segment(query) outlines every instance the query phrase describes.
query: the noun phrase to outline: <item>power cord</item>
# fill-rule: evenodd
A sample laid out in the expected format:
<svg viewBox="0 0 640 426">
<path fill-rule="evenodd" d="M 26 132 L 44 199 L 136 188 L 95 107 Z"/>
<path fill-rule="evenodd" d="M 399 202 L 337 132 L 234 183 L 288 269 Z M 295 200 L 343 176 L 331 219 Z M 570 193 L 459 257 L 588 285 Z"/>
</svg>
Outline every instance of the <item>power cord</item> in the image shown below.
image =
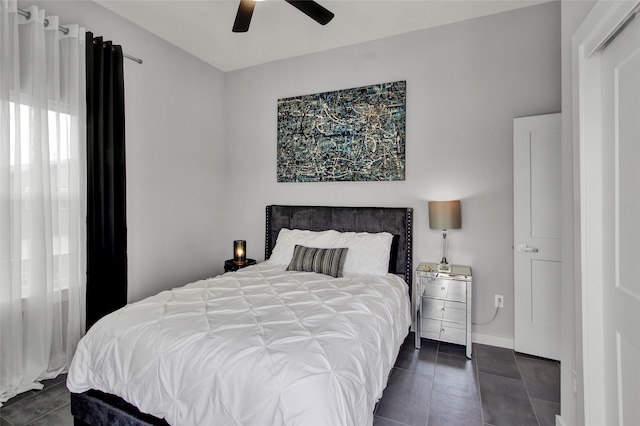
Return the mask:
<svg viewBox="0 0 640 426">
<path fill-rule="evenodd" d="M 473 325 L 485 325 L 490 323 L 496 319 L 498 312 L 500 308 L 501 307 L 496 307 L 496 310 L 493 317 L 489 321 L 482 323 L 472 322 Z"/>
</svg>

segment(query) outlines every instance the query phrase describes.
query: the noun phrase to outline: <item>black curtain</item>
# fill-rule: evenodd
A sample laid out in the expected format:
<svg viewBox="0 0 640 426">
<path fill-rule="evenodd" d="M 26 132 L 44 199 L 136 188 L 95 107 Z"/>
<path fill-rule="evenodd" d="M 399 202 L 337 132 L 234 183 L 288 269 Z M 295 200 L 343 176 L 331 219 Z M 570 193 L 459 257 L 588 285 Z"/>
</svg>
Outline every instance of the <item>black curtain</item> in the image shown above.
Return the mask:
<svg viewBox="0 0 640 426">
<path fill-rule="evenodd" d="M 126 202 L 125 137 L 123 56 L 121 47 L 87 32 L 86 37 L 87 152 L 87 271 L 86 316 L 87 329 L 105 315 L 125 305 L 127 301 L 127 247 Z"/>
</svg>

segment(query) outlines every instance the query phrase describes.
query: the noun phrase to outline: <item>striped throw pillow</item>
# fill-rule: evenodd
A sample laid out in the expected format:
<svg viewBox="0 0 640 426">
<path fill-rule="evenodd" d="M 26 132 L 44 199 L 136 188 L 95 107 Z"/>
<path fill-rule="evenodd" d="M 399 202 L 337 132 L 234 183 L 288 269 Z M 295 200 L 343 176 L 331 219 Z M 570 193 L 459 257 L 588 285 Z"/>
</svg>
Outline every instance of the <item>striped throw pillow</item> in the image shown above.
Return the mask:
<svg viewBox="0 0 640 426">
<path fill-rule="evenodd" d="M 300 245 L 295 245 L 292 259 L 287 268 L 288 271 L 293 271 L 314 272 L 341 278 L 343 270 L 348 248 L 313 248 Z"/>
</svg>

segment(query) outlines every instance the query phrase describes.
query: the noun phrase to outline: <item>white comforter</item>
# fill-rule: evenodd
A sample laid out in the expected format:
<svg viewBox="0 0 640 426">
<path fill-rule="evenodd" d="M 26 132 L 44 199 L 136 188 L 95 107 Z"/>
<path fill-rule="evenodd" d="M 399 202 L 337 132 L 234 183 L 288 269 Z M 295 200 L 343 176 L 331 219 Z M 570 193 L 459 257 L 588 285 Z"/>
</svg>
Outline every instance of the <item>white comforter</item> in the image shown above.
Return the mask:
<svg viewBox="0 0 640 426">
<path fill-rule="evenodd" d="M 279 264 L 265 263 L 161 293 L 125 307 L 105 317 L 93 326 L 79 344 L 68 375 L 67 386 L 73 392 L 82 392 L 92 388 L 120 396 L 142 411 L 167 420 L 171 425 L 372 425 L 375 403 L 381 396 L 401 344 L 410 324 L 409 302 L 406 283 L 396 276 L 360 276 L 337 279 L 315 273 L 285 272 Z"/>
</svg>

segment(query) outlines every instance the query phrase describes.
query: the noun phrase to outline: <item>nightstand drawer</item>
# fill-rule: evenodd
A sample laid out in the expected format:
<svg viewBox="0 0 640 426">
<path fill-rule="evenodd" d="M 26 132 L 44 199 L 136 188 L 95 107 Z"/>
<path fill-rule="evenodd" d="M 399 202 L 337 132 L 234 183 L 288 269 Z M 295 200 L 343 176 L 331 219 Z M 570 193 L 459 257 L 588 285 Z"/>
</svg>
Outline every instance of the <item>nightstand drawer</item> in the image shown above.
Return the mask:
<svg viewBox="0 0 640 426">
<path fill-rule="evenodd" d="M 423 297 L 431 297 L 462 302 L 466 302 L 466 282 L 462 281 L 451 280 L 431 278 L 427 278 L 423 283 L 424 287 Z"/>
<path fill-rule="evenodd" d="M 422 298 L 422 318 L 440 319 L 461 323 L 466 323 L 466 304 L 462 302 L 457 302 L 438 299 Z"/>
<path fill-rule="evenodd" d="M 422 326 L 423 324 L 422 337 L 458 344 L 466 344 L 466 324 L 455 323 L 446 321 L 442 321 L 430 319 L 423 319 Z"/>
<path fill-rule="evenodd" d="M 424 319 L 423 317 L 422 322 L 422 328 L 421 333 L 422 337 L 423 337 L 435 340 L 439 340 L 440 333 L 442 326 L 442 321 L 429 319 Z"/>
<path fill-rule="evenodd" d="M 462 324 L 447 322 L 443 321 L 440 336 L 440 340 L 442 341 L 459 344 L 466 344 L 466 324 Z"/>
</svg>

